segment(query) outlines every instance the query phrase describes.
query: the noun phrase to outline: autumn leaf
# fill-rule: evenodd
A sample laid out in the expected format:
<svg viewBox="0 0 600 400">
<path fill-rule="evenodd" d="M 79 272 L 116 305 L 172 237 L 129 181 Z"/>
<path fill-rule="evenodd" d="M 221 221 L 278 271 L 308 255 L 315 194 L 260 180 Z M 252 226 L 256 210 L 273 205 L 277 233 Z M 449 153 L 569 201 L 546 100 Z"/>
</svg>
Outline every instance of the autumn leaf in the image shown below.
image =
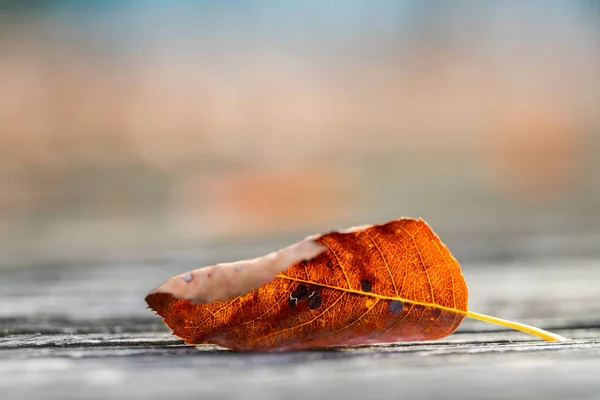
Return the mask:
<svg viewBox="0 0 600 400">
<path fill-rule="evenodd" d="M 259 258 L 205 267 L 173 277 L 146 296 L 147 305 L 161 316 L 174 333 L 190 344 L 212 343 L 240 351 L 295 350 L 330 346 L 372 344 L 388 342 L 442 339 L 454 332 L 466 316 L 523 331 L 550 340 L 564 340 L 560 336 L 529 326 L 469 311 L 467 287 L 458 262 L 439 238 L 423 220 L 404 218 L 377 225 L 364 226 L 312 236 L 278 251 Z"/>
</svg>

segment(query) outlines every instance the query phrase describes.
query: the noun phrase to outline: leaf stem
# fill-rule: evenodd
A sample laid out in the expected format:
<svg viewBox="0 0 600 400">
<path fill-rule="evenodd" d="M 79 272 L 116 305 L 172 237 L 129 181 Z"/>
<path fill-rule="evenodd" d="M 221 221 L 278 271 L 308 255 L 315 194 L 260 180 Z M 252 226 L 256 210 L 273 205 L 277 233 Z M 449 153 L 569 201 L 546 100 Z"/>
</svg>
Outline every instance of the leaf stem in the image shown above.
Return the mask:
<svg viewBox="0 0 600 400">
<path fill-rule="evenodd" d="M 508 328 L 524 332 L 543 339 L 547 341 L 564 341 L 569 340 L 564 337 L 535 327 L 520 323 L 478 313 L 472 311 L 468 311 L 464 314 L 471 318 L 482 321 L 499 325 Z"/>
<path fill-rule="evenodd" d="M 366 293 L 362 291 L 348 288 L 343 288 L 293 277 L 288 276 L 280 272 L 277 277 L 293 281 L 316 285 L 349 293 L 353 293 L 378 299 L 387 300 L 397 300 L 405 303 L 435 308 L 464 315 L 474 319 L 502 326 L 508 328 L 524 332 L 543 339 L 547 341 L 567 341 L 568 339 L 556 334 L 534 327 L 524 324 L 470 311 L 466 311 L 433 303 L 429 303 L 419 302 L 399 297 L 379 295 L 375 293 Z"/>
</svg>

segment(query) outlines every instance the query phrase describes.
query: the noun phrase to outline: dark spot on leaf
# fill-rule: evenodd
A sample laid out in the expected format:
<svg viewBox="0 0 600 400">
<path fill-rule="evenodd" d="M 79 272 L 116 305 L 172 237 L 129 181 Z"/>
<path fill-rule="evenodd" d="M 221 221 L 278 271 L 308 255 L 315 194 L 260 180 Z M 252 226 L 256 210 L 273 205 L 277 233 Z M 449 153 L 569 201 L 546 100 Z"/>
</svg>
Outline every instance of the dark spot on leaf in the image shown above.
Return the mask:
<svg viewBox="0 0 600 400">
<path fill-rule="evenodd" d="M 288 301 L 288 305 L 291 310 L 295 309 L 299 301 L 301 301 L 306 298 L 309 294 L 309 291 L 306 285 L 302 284 L 300 284 L 290 295 Z"/>
<path fill-rule="evenodd" d="M 322 299 L 319 291 L 313 291 L 309 296 L 308 301 L 308 305 L 309 309 L 314 310 L 318 308 L 322 305 Z"/>
<path fill-rule="evenodd" d="M 371 292 L 372 288 L 372 285 L 370 281 L 368 280 L 364 280 L 362 281 L 361 282 L 361 288 L 363 292 Z"/>
<path fill-rule="evenodd" d="M 292 292 L 291 297 L 295 298 L 299 301 L 303 300 L 304 298 L 308 296 L 309 292 L 307 286 L 303 284 L 301 284 Z"/>
<path fill-rule="evenodd" d="M 327 260 L 327 268 L 332 268 L 333 265 L 330 259 L 328 262 Z"/>
<path fill-rule="evenodd" d="M 296 308 L 297 304 L 297 299 L 290 296 L 290 298 L 288 300 L 288 305 L 290 310 L 292 310 Z"/>
<path fill-rule="evenodd" d="M 391 314 L 398 314 L 402 312 L 403 308 L 403 304 L 401 301 L 397 300 L 392 300 L 389 307 L 389 310 Z"/>
</svg>

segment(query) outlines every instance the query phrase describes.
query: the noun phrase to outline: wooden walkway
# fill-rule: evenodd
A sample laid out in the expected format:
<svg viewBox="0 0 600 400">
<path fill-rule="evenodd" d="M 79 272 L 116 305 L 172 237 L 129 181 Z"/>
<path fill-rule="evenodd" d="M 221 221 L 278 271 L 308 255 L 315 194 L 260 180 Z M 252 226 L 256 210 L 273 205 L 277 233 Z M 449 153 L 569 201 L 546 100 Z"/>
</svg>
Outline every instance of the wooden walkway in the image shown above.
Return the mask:
<svg viewBox="0 0 600 400">
<path fill-rule="evenodd" d="M 25 268 L 0 268 L 0 399 L 326 399 L 503 399 L 600 399 L 600 262 L 576 260 L 558 262 L 479 265 L 464 263 L 463 269 L 470 291 L 470 306 L 472 310 L 541 326 L 573 339 L 564 343 L 546 343 L 517 332 L 508 332 L 477 321 L 466 320 L 457 333 L 442 341 L 397 344 L 288 353 L 258 354 L 235 353 L 210 346 L 188 347 L 171 335 L 159 319 L 146 309 L 143 299 L 147 291 L 170 276 L 205 263 L 189 260 L 175 259 L 140 261 L 115 260 L 85 265 L 47 265 Z"/>
</svg>

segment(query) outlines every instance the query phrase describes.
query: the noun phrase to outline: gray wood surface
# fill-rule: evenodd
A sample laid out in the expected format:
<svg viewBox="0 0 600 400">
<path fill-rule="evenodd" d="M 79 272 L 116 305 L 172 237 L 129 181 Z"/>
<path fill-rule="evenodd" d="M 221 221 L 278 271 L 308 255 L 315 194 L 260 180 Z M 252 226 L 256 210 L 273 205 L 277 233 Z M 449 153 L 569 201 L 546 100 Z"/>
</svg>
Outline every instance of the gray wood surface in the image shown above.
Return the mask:
<svg viewBox="0 0 600 400">
<path fill-rule="evenodd" d="M 545 343 L 518 332 L 510 332 L 489 324 L 468 320 L 449 338 L 433 342 L 406 343 L 285 353 L 241 354 L 209 346 L 189 347 L 171 335 L 160 319 L 147 310 L 143 301 L 145 293 L 169 276 L 203 264 L 208 260 L 176 258 L 138 262 L 125 260 L 83 265 L 44 265 L 28 268 L 0 269 L 0 399 L 212 399 L 410 399 L 445 398 L 480 399 L 600 399 L 600 262 L 577 260 L 480 265 L 465 263 L 463 269 L 470 291 L 470 306 L 472 310 L 549 328 L 573 339 L 564 343 Z"/>
</svg>

